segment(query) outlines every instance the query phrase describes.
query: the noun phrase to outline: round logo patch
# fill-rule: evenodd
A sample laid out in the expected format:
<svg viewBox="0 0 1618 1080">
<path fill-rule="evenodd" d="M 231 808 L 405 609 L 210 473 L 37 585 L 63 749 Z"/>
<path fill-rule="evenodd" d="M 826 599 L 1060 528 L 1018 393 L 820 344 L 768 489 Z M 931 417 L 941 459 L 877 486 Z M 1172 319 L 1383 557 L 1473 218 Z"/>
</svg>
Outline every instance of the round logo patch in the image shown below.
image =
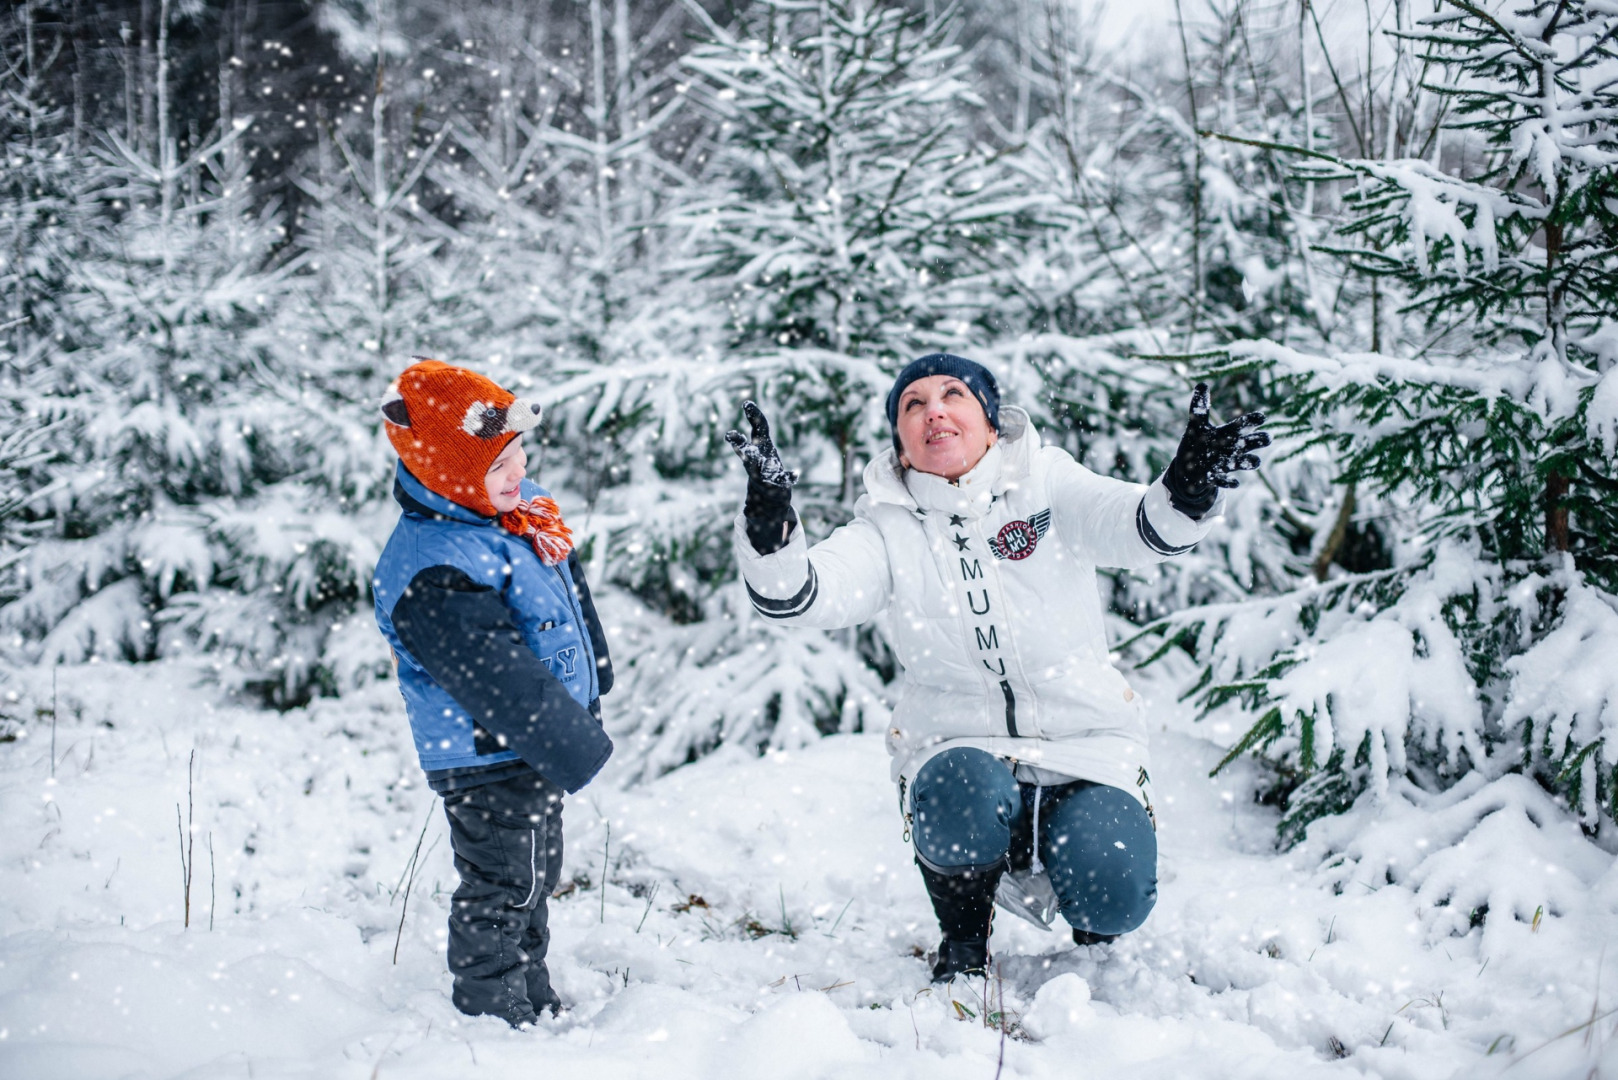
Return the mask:
<svg viewBox="0 0 1618 1080">
<path fill-rule="evenodd" d="M 1003 558 L 1015 561 L 1026 558 L 1034 552 L 1039 539 L 1039 533 L 1029 521 L 1018 520 L 1007 523 L 998 533 L 996 539 L 996 548 L 1003 553 Z"/>
</svg>

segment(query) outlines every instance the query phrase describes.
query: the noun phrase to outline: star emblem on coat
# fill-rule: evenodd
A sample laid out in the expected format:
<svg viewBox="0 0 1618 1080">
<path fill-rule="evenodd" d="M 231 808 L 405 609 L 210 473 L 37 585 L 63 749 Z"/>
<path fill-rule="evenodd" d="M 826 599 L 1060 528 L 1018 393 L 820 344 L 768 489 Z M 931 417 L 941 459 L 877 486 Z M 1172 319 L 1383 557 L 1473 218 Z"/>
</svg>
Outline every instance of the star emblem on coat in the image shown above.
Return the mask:
<svg viewBox="0 0 1618 1080">
<path fill-rule="evenodd" d="M 958 535 L 954 537 L 954 541 L 957 545 L 958 552 L 967 550 L 969 539 L 964 536 Z"/>
<path fill-rule="evenodd" d="M 1007 523 L 989 543 L 996 559 L 1018 561 L 1027 558 L 1033 554 L 1041 537 L 1048 531 L 1052 512 L 1048 508 L 1031 515 L 1027 520 L 1018 520 Z"/>
<path fill-rule="evenodd" d="M 964 516 L 951 514 L 950 517 L 950 523 L 952 527 L 960 528 L 965 526 Z"/>
</svg>

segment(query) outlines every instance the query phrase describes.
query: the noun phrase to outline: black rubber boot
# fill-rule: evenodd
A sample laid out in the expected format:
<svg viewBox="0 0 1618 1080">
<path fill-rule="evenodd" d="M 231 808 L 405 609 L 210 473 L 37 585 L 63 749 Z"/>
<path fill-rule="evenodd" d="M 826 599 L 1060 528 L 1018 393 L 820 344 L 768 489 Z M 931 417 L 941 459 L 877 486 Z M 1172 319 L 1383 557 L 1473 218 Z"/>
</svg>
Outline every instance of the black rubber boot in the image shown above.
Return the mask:
<svg viewBox="0 0 1618 1080">
<path fill-rule="evenodd" d="M 547 983 L 540 993 L 529 996 L 529 1001 L 534 1002 L 534 1013 L 543 1014 L 549 1010 L 551 1017 L 559 1017 L 566 1008 L 565 1004 L 561 1004 L 561 996 Z"/>
<path fill-rule="evenodd" d="M 1075 928 L 1072 932 L 1074 942 L 1078 945 L 1091 945 L 1108 943 L 1116 941 L 1120 935 L 1105 935 Z"/>
<path fill-rule="evenodd" d="M 452 988 L 452 1002 L 459 1011 L 468 1016 L 493 1015 L 505 1020 L 513 1028 L 520 1029 L 537 1025 L 538 1017 L 530 1001 L 525 997 L 519 997 L 515 994 L 491 993 L 486 985 L 476 985 L 457 979 Z"/>
<path fill-rule="evenodd" d="M 972 871 L 961 874 L 944 874 L 921 865 L 920 870 L 940 926 L 942 937 L 932 975 L 933 983 L 947 982 L 958 975 L 986 975 L 989 956 L 988 941 L 992 924 L 994 894 L 1003 870 L 998 867 L 990 871 Z"/>
</svg>

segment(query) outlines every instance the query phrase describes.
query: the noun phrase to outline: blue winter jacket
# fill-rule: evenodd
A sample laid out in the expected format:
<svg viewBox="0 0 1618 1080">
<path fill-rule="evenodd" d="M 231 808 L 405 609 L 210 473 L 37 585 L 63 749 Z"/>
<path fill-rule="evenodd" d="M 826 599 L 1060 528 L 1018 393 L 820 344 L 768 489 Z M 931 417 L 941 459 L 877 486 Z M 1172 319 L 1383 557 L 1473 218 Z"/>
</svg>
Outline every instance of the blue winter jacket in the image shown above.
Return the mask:
<svg viewBox="0 0 1618 1080">
<path fill-rule="evenodd" d="M 421 765 L 429 772 L 522 760 L 569 793 L 584 787 L 610 756 L 612 745 L 591 706 L 611 685 L 611 669 L 604 638 L 575 551 L 564 565 L 546 566 L 528 541 L 504 530 L 498 523 L 429 490 L 400 463 L 396 470 L 395 495 L 404 511 L 379 560 L 373 585 L 378 626 L 396 654 L 398 675 Z M 521 492 L 527 500 L 547 493 L 525 478 Z"/>
</svg>

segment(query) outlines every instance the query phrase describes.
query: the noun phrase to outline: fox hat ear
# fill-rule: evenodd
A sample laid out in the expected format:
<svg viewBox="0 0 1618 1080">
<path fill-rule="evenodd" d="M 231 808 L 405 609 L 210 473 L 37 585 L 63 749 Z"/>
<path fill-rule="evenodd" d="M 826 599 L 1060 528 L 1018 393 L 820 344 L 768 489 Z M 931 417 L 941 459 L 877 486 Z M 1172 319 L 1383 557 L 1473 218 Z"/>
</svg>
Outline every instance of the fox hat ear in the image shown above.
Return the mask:
<svg viewBox="0 0 1618 1080">
<path fill-rule="evenodd" d="M 407 428 L 411 426 L 408 409 L 396 381 L 390 385 L 380 406 L 382 413 L 387 421 L 397 426 Z"/>
</svg>

